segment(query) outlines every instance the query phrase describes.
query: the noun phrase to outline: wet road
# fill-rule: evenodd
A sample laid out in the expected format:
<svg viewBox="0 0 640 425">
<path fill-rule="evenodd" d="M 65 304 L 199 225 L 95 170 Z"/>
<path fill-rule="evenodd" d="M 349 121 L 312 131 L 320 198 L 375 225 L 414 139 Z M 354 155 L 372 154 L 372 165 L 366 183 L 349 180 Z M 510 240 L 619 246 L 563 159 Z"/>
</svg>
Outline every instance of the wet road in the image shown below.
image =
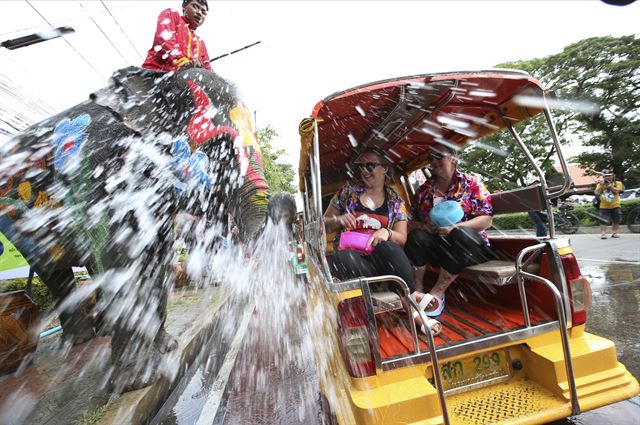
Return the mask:
<svg viewBox="0 0 640 425">
<path fill-rule="evenodd" d="M 603 336 L 613 341 L 616 346 L 618 358 L 636 379 L 640 379 L 640 340 L 639 336 L 640 330 L 640 234 L 622 234 L 619 239 L 610 239 L 601 240 L 598 234 L 576 235 L 571 237 L 572 245 L 583 275 L 588 278 L 592 289 L 592 305 L 588 314 L 586 330 L 591 333 Z M 640 425 L 640 396 L 630 400 L 585 413 L 567 420 L 554 422 L 553 425 L 583 424 L 588 425 Z"/>
<path fill-rule="evenodd" d="M 194 368 L 152 423 L 166 425 L 183 424 L 216 425 L 247 424 L 322 424 L 318 400 L 319 393 L 311 351 L 312 347 L 309 335 L 305 328 L 303 305 L 300 299 L 292 299 L 291 310 L 298 317 L 280 332 L 267 332 L 265 323 L 277 316 L 268 302 L 248 305 L 230 302 L 220 316 L 224 320 L 237 324 L 232 333 L 219 320 L 216 327 L 217 338 L 210 342 L 200 365 Z M 303 281 L 295 281 L 295 285 L 303 285 Z"/>
<path fill-rule="evenodd" d="M 317 381 L 312 356 L 314 346 L 310 340 L 304 313 L 304 285 L 290 274 L 284 277 L 295 290 L 281 296 L 278 303 L 258 296 L 249 303 L 230 302 L 222 313 L 215 333 L 216 339 L 211 341 L 200 363 L 196 364 L 152 423 L 168 425 L 181 424 L 320 424 L 323 420 L 319 405 Z M 619 239 L 600 240 L 598 235 L 578 235 L 570 237 L 582 271 L 592 284 L 593 300 L 587 323 L 587 331 L 607 337 L 615 342 L 620 360 L 636 378 L 640 377 L 639 339 L 640 321 L 640 235 L 628 234 Z M 577 417 L 552 423 L 556 425 L 582 424 L 586 425 L 619 424 L 640 424 L 640 396 L 634 399 L 582 414 Z M 276 309 L 285 309 L 285 320 Z"/>
<path fill-rule="evenodd" d="M 322 423 L 319 406 L 319 392 L 313 360 L 314 346 L 311 340 L 305 311 L 308 298 L 308 290 L 303 279 L 295 276 L 286 252 L 280 252 L 281 241 L 266 232 L 264 248 L 257 250 L 264 253 L 252 267 L 244 264 L 238 266 L 253 269 L 244 280 L 228 288 L 232 293 L 231 298 L 217 315 L 212 339 L 192 368 L 151 423 L 164 425 L 185 424 L 209 425 L 254 424 L 311 424 Z"/>
</svg>

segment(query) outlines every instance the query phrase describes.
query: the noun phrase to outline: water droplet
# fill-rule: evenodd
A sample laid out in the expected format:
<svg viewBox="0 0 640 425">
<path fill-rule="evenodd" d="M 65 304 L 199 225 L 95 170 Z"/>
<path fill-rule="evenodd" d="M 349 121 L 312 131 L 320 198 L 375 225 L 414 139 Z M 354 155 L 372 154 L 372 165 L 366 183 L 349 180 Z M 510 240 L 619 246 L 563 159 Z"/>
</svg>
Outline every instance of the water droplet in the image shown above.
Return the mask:
<svg viewBox="0 0 640 425">
<path fill-rule="evenodd" d="M 173 37 L 174 33 L 173 31 L 165 30 L 163 31 L 162 31 L 160 35 L 163 40 L 167 41 L 171 39 Z"/>
</svg>

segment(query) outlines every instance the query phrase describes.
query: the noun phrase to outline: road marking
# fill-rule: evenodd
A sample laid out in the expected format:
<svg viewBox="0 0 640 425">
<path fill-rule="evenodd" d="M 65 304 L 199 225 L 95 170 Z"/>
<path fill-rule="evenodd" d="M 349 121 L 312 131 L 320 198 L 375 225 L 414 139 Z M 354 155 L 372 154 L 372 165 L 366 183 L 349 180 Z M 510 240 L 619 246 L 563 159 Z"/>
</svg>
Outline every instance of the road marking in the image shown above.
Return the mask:
<svg viewBox="0 0 640 425">
<path fill-rule="evenodd" d="M 242 322 L 232 342 L 229 350 L 226 355 L 223 363 L 209 393 L 206 403 L 197 421 L 197 425 L 209 425 L 213 423 L 219 409 L 225 389 L 240 349 L 245 334 L 247 330 L 252 313 L 255 308 L 255 303 L 248 308 L 246 308 L 243 314 Z"/>
<path fill-rule="evenodd" d="M 591 259 L 579 258 L 578 261 L 579 262 L 583 261 L 596 262 L 604 263 L 621 264 L 636 265 L 640 264 L 640 262 L 631 260 L 626 261 L 612 260 Z"/>
</svg>

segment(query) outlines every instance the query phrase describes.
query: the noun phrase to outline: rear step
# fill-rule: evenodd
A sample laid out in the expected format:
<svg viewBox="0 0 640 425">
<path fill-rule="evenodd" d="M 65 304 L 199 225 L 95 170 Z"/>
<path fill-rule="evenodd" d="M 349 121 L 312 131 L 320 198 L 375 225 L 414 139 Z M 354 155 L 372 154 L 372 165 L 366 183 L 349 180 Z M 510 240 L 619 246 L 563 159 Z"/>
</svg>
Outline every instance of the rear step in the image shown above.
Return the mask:
<svg viewBox="0 0 640 425">
<path fill-rule="evenodd" d="M 551 416 L 564 417 L 571 415 L 571 403 L 556 396 L 532 380 L 524 379 L 515 379 L 496 385 L 477 389 L 462 393 L 447 396 L 447 402 L 450 422 L 454 424 L 475 425 L 502 423 L 517 423 L 521 420 L 526 423 L 537 422 L 547 422 Z"/>
</svg>

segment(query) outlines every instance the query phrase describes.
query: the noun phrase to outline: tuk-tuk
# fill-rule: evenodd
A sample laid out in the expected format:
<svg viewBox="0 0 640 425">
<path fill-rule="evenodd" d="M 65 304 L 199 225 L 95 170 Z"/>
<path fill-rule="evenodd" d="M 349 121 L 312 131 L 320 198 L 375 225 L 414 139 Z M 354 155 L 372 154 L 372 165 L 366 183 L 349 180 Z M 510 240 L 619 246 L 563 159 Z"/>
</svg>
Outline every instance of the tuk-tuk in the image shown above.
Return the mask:
<svg viewBox="0 0 640 425">
<path fill-rule="evenodd" d="M 315 328 L 314 341 L 327 352 L 316 355 L 323 398 L 332 418 L 341 424 L 483 424 L 490 423 L 529 424 L 554 421 L 638 395 L 638 382 L 617 359 L 615 346 L 610 340 L 584 332 L 591 292 L 588 280 L 582 275 L 568 238 L 556 238 L 550 201 L 570 194 L 573 187 L 547 102 L 549 95 L 544 86 L 526 73 L 509 69 L 417 75 L 374 82 L 332 94 L 318 103 L 300 125 L 301 145 L 299 177 L 304 206 L 304 241 L 312 299 L 309 315 L 323 314 L 330 323 Z M 323 214 L 336 190 L 353 177 L 348 172 L 363 151 L 373 148 L 385 152 L 394 170 L 387 182 L 410 206 L 416 173 L 427 173 L 429 148 L 438 143 L 462 147 L 502 130 L 508 131 L 527 159 L 537 184 L 491 194 L 494 215 L 542 210 L 547 212 L 549 237 L 501 235 L 489 237 L 496 259 L 464 269 L 447 293 L 447 307 L 438 318 L 443 330 L 435 337 L 427 325 L 426 336 L 417 330 L 411 313 L 418 308 L 402 278 L 390 275 L 339 281 L 330 271 L 334 237 L 324 231 Z M 515 125 L 543 113 L 549 132 L 549 147 L 555 150 L 564 180 L 551 188 Z M 384 291 L 382 286 L 395 285 L 395 291 Z M 335 308 L 327 310 L 321 300 L 327 301 Z"/>
</svg>

